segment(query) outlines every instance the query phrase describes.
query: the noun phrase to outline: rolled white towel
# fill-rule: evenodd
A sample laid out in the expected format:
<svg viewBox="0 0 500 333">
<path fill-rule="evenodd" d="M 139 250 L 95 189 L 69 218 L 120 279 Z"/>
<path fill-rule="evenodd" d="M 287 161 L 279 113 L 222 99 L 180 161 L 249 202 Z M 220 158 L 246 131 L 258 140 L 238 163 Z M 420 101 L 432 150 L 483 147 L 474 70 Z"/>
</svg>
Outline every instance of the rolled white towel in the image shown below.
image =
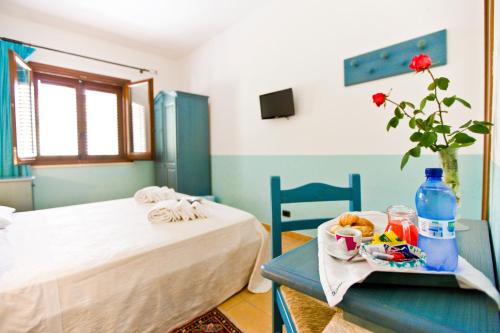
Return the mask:
<svg viewBox="0 0 500 333">
<path fill-rule="evenodd" d="M 180 221 L 186 221 L 206 218 L 207 216 L 199 202 L 190 203 L 186 198 L 178 200 L 165 200 L 157 203 L 148 211 L 148 220 L 152 223 L 166 223 Z"/>
<path fill-rule="evenodd" d="M 153 194 L 155 202 L 164 201 L 162 200 L 176 199 L 176 192 L 172 189 L 165 186 L 154 191 L 154 194 Z"/>
<path fill-rule="evenodd" d="M 175 197 L 175 191 L 167 187 L 150 186 L 139 190 L 135 193 L 134 198 L 137 202 L 141 204 L 152 203 L 158 202 L 163 200 L 174 199 Z"/>
<path fill-rule="evenodd" d="M 208 217 L 208 216 L 203 206 L 200 201 L 194 201 L 191 205 L 194 215 L 199 219 L 204 219 Z"/>
<path fill-rule="evenodd" d="M 4 229 L 5 228 L 12 223 L 13 223 L 13 213 L 14 213 L 16 209 L 14 208 L 9 207 L 5 206 L 0 206 L 0 229 Z"/>
<path fill-rule="evenodd" d="M 177 221 L 179 217 L 176 213 L 176 207 L 178 203 L 176 200 L 164 200 L 166 201 L 161 201 L 157 203 L 149 210 L 148 215 L 148 220 L 152 223 L 157 223 L 172 222 Z"/>
<path fill-rule="evenodd" d="M 152 194 L 160 187 L 154 186 L 148 186 L 150 187 L 146 187 L 139 190 L 135 193 L 134 198 L 137 202 L 142 204 L 149 203 L 153 202 L 153 199 Z"/>
<path fill-rule="evenodd" d="M 193 209 L 190 203 L 185 199 L 180 199 L 175 208 L 176 211 L 179 215 L 183 221 L 193 220 L 196 219 Z"/>
</svg>

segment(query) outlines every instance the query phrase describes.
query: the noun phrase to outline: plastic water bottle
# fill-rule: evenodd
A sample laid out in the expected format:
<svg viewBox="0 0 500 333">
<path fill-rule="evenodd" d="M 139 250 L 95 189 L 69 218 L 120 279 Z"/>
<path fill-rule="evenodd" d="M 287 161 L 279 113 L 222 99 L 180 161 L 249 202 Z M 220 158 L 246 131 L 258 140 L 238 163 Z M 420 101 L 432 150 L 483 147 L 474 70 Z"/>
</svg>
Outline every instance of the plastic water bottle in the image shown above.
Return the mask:
<svg viewBox="0 0 500 333">
<path fill-rule="evenodd" d="M 453 271 L 456 269 L 458 260 L 458 251 L 455 236 L 456 197 L 450 188 L 442 182 L 443 169 L 439 168 L 426 168 L 425 173 L 427 180 L 421 185 L 416 194 L 416 203 L 419 225 L 419 230 L 418 245 L 427 255 L 426 269 L 441 271 Z"/>
</svg>

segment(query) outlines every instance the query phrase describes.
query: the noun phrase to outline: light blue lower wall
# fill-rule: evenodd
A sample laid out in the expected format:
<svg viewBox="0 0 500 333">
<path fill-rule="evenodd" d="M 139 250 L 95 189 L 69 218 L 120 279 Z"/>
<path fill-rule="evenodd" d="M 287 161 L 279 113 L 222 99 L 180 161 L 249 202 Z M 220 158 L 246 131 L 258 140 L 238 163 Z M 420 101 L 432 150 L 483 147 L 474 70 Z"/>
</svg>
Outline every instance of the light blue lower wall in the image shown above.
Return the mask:
<svg viewBox="0 0 500 333">
<path fill-rule="evenodd" d="M 106 164 L 101 165 L 97 164 L 80 166 L 48 167 L 36 167 L 32 169 L 32 173 L 35 177 L 34 198 L 35 209 L 40 209 L 107 200 L 130 197 L 140 188 L 154 184 L 154 163 L 150 161 L 141 161 L 139 162 L 118 164 L 114 165 Z"/>
<path fill-rule="evenodd" d="M 403 172 L 399 170 L 401 156 L 397 155 L 359 155 L 313 156 L 219 156 L 212 156 L 212 176 L 213 192 L 220 202 L 248 211 L 264 222 L 270 222 L 270 190 L 269 179 L 272 174 L 282 176 L 282 187 L 286 188 L 298 186 L 311 182 L 323 182 L 341 186 L 348 186 L 348 173 L 361 173 L 362 201 L 362 210 L 385 210 L 390 204 L 403 204 L 414 207 L 414 196 L 418 187 L 424 180 L 424 168 L 440 165 L 436 156 L 425 156 L 411 160 Z M 462 206 L 458 211 L 463 218 L 480 219 L 481 199 L 482 155 L 464 155 L 459 158 L 459 169 L 462 185 Z M 307 217 L 334 216 L 347 209 L 347 204 L 329 204 L 303 204 L 289 205 L 293 218 Z"/>
<path fill-rule="evenodd" d="M 489 217 L 490 223 L 490 227 L 493 243 L 496 262 L 497 276 L 497 286 L 500 286 L 500 276 L 499 272 L 500 266 L 500 164 L 492 163 L 491 173 L 491 177 L 490 206 L 490 212 Z"/>
</svg>

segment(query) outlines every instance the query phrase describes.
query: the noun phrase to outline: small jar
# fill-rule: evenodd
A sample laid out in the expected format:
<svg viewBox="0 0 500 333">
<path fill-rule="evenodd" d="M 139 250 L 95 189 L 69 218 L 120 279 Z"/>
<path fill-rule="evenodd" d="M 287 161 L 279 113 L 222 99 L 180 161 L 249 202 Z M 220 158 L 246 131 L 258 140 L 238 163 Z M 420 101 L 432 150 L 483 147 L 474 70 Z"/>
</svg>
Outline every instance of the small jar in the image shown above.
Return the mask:
<svg viewBox="0 0 500 333">
<path fill-rule="evenodd" d="M 385 231 L 389 231 L 392 230 L 400 239 L 405 241 L 409 244 L 417 246 L 418 239 L 417 216 L 415 210 L 406 206 L 402 205 L 393 205 L 387 208 L 388 224 Z"/>
</svg>

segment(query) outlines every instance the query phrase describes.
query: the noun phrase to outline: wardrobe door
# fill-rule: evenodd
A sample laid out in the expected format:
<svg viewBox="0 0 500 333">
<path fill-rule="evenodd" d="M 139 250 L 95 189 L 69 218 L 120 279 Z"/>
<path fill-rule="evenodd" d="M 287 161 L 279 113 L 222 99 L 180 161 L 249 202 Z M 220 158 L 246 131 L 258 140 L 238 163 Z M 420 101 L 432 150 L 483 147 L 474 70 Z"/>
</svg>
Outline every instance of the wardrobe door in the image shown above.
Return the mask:
<svg viewBox="0 0 500 333">
<path fill-rule="evenodd" d="M 166 152 L 166 138 L 164 134 L 164 129 L 166 128 L 166 124 L 165 120 L 166 116 L 165 101 L 165 92 L 160 92 L 156 97 L 154 103 L 154 121 L 155 125 L 154 129 L 155 143 L 155 182 L 157 186 L 167 186 L 167 175 Z"/>
<path fill-rule="evenodd" d="M 192 195 L 211 195 L 210 163 L 209 148 L 208 97 L 179 92 L 177 104 L 177 133 L 178 163 L 177 167 L 179 186 L 180 191 Z"/>
<path fill-rule="evenodd" d="M 164 135 L 166 139 L 165 153 L 166 159 L 165 158 L 166 168 L 167 186 L 181 192 L 181 189 L 178 188 L 178 175 L 177 170 L 178 166 L 177 157 L 178 152 L 177 139 L 177 115 L 176 98 L 168 95 L 165 111 L 165 126 Z"/>
</svg>

